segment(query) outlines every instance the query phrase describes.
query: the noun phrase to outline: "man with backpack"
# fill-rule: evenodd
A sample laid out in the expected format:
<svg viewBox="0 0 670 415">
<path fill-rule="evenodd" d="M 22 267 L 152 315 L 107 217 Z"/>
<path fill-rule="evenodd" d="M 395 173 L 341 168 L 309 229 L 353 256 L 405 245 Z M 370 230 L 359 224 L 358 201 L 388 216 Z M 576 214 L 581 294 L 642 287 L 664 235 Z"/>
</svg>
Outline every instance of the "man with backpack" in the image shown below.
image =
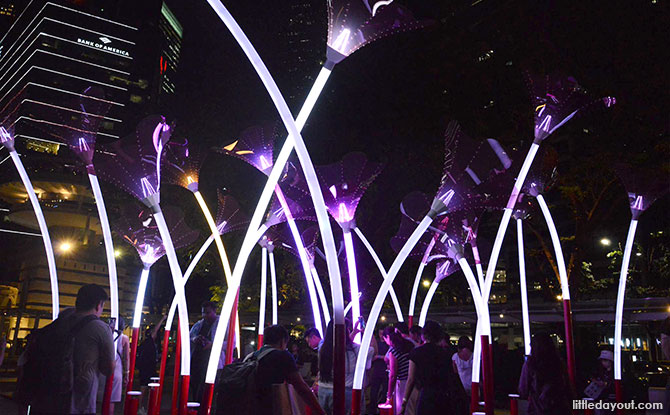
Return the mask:
<svg viewBox="0 0 670 415">
<path fill-rule="evenodd" d="M 283 327 L 278 325 L 274 325 L 265 329 L 264 336 L 264 344 L 261 349 L 248 356 L 242 361 L 225 366 L 218 386 L 217 415 L 233 414 L 238 415 L 259 415 L 274 414 L 278 408 L 273 408 L 273 385 L 287 383 L 293 386 L 295 391 L 310 408 L 313 415 L 325 415 L 324 411 L 320 406 L 317 399 L 300 375 L 293 357 L 286 349 L 289 341 L 288 331 Z"/>
<path fill-rule="evenodd" d="M 56 321 L 33 333 L 27 350 L 21 389 L 25 398 L 30 405 L 32 414 L 96 414 L 96 396 L 99 385 L 98 375 L 110 376 L 114 369 L 114 347 L 111 327 L 99 319 L 103 309 L 104 303 L 108 298 L 107 293 L 100 285 L 90 284 L 80 288 L 77 295 L 75 309 L 64 310 Z"/>
</svg>

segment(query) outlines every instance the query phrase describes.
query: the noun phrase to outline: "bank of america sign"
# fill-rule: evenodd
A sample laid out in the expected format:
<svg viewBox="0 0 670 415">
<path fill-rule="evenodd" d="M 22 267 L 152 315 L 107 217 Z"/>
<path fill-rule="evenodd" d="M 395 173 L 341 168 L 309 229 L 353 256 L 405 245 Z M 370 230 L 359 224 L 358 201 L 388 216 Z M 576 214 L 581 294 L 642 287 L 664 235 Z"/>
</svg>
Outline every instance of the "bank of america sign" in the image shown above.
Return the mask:
<svg viewBox="0 0 670 415">
<path fill-rule="evenodd" d="M 127 57 L 131 57 L 130 56 L 129 52 L 125 50 L 116 48 L 109 45 L 113 42 L 108 38 L 103 36 L 96 40 L 91 40 L 79 38 L 77 39 L 77 43 L 102 50 L 119 55 Z"/>
</svg>

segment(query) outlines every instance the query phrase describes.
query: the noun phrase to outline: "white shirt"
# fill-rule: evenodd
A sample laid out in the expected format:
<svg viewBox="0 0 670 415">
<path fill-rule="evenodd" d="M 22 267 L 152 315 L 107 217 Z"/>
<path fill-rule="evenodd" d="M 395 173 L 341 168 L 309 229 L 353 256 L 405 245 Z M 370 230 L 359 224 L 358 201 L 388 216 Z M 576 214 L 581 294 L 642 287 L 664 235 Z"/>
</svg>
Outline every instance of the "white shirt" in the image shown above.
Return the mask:
<svg viewBox="0 0 670 415">
<path fill-rule="evenodd" d="M 468 392 L 471 388 L 472 376 L 473 362 L 472 355 L 469 360 L 462 360 L 458 354 L 459 353 L 453 353 L 452 360 L 455 364 L 457 368 L 459 376 L 464 387 Z"/>
</svg>

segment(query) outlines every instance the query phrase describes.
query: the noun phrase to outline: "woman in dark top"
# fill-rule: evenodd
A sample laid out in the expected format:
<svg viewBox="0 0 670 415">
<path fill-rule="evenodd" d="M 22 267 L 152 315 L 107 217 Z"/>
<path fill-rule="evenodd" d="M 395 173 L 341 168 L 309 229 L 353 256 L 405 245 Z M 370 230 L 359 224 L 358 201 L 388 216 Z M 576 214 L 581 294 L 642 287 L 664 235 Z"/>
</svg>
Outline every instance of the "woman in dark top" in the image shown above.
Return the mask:
<svg viewBox="0 0 670 415">
<path fill-rule="evenodd" d="M 451 368 L 450 355 L 437 344 L 444 335 L 439 324 L 434 321 L 427 321 L 423 327 L 422 334 L 424 344 L 411 351 L 409 357 L 410 361 L 408 379 L 402 404 L 401 414 L 405 414 L 412 391 L 415 387 L 420 390 L 419 400 L 416 411 L 416 415 L 436 415 L 445 413 L 445 403 L 449 402 L 450 414 L 461 414 L 466 408 L 465 391 Z"/>
<path fill-rule="evenodd" d="M 551 337 L 545 333 L 538 333 L 531 339 L 531 353 L 523 367 L 518 389 L 520 397 L 528 400 L 527 415 L 561 415 L 570 413 L 569 396 L 566 378 L 566 372 Z"/>
<path fill-rule="evenodd" d="M 390 404 L 393 400 L 395 394 L 395 403 L 396 413 L 399 413 L 407 382 L 409 367 L 409 355 L 415 346 L 408 340 L 404 339 L 400 333 L 394 328 L 389 326 L 384 329 L 382 337 L 385 342 L 390 346 L 389 353 L 389 377 L 386 403 Z M 406 413 L 409 415 L 414 415 L 413 406 L 410 401 Z"/>
</svg>

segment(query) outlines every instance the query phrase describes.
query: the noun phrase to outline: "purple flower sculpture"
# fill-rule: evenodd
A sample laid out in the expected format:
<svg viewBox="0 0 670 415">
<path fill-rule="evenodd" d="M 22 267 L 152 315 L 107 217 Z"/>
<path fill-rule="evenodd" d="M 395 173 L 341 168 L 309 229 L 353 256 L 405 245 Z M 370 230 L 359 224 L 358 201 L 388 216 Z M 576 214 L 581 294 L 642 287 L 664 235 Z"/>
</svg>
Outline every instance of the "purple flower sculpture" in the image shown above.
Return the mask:
<svg viewBox="0 0 670 415">
<path fill-rule="evenodd" d="M 200 176 L 200 171 L 205 159 L 206 154 L 206 150 L 200 146 L 190 144 L 185 138 L 182 142 L 178 142 L 173 139 L 165 144 L 165 149 L 163 155 L 163 166 L 162 173 L 167 183 L 182 187 L 193 192 L 197 192 Z"/>
<path fill-rule="evenodd" d="M 246 228 L 249 221 L 248 217 L 242 212 L 237 201 L 231 195 L 225 195 L 219 190 L 217 190 L 218 202 L 216 221 L 217 227 L 222 235 L 227 233 L 232 232 Z"/>
<path fill-rule="evenodd" d="M 430 22 L 420 22 L 416 20 L 410 11 L 403 6 L 392 0 L 328 0 L 328 18 L 329 22 L 328 31 L 327 68 L 330 61 L 332 67 L 357 50 L 374 41 L 392 34 L 420 28 L 425 26 Z"/>
<path fill-rule="evenodd" d="M 526 73 L 526 80 L 531 96 L 534 108 L 534 128 L 535 142 L 539 143 L 546 138 L 586 107 L 596 102 L 601 102 L 607 107 L 614 105 L 617 100 L 613 97 L 606 97 L 593 101 L 573 77 L 567 77 L 556 74 L 547 75 L 543 77 L 535 76 Z"/>
<path fill-rule="evenodd" d="M 649 208 L 656 200 L 668 192 L 667 178 L 650 169 L 645 169 L 638 167 L 634 167 L 629 164 L 621 163 L 615 166 L 615 172 L 623 184 L 628 196 L 629 204 L 633 218 L 637 220 L 645 210 Z"/>
<path fill-rule="evenodd" d="M 269 175 L 273 164 L 273 148 L 274 142 L 278 135 L 276 123 L 267 123 L 261 126 L 256 126 L 248 128 L 241 132 L 235 141 L 216 150 L 222 153 L 233 156 L 251 165 L 267 175 Z"/>
</svg>

